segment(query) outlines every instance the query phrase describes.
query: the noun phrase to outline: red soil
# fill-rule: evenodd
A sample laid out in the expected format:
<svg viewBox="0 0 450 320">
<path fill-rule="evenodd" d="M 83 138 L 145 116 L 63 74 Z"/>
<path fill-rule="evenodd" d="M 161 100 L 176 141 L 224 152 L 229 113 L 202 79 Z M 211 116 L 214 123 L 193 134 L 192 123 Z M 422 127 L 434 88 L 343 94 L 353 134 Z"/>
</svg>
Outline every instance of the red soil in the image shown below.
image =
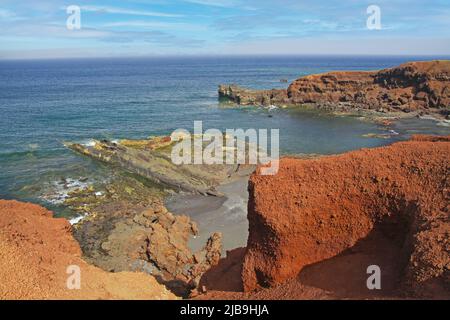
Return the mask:
<svg viewBox="0 0 450 320">
<path fill-rule="evenodd" d="M 256 173 L 250 178 L 249 223 L 249 238 L 247 248 L 233 250 L 201 278 L 200 287 L 207 288 L 207 293 L 196 297 L 200 299 L 324 299 L 347 298 L 450 298 L 450 200 L 450 137 L 417 136 L 410 141 L 396 143 L 387 147 L 361 150 L 340 155 L 306 160 L 286 158 L 281 160 L 279 173 L 274 176 L 262 176 Z M 51 212 L 36 205 L 0 200 L 0 299 L 111 299 L 166 299 L 174 297 L 152 277 L 138 273 L 123 272 L 112 274 L 89 265 L 81 259 L 81 251 L 71 234 L 71 227 L 65 219 L 54 219 Z M 381 267 L 382 290 L 368 290 L 366 286 L 366 270 L 369 265 L 377 265 Z M 77 265 L 81 267 L 82 283 L 81 290 L 68 290 L 66 268 L 70 265 Z"/>
<path fill-rule="evenodd" d="M 51 212 L 37 205 L 10 201 L 0 200 L 0 299 L 172 299 L 176 297 L 164 287 L 157 283 L 153 277 L 140 273 L 127 272 L 109 273 L 88 264 L 81 259 L 81 251 L 78 244 L 72 237 L 70 224 L 64 219 L 54 219 Z M 76 265 L 80 267 L 81 273 L 81 289 L 69 290 L 66 284 L 68 276 L 67 267 L 71 265 Z"/>
<path fill-rule="evenodd" d="M 262 288 L 251 292 L 243 292 L 243 285 L 241 276 L 243 261 L 246 250 L 245 248 L 240 248 L 227 252 L 227 256 L 220 261 L 218 266 L 211 268 L 203 277 L 200 283 L 201 287 L 207 288 L 207 292 L 195 297 L 195 299 L 218 299 L 222 300 L 234 299 L 243 300 L 247 299 L 254 300 L 269 300 L 286 299 L 293 300 L 316 299 L 329 299 L 336 298 L 333 294 L 322 289 L 306 285 L 295 279 L 286 282 L 280 285 L 267 289 Z"/>
</svg>

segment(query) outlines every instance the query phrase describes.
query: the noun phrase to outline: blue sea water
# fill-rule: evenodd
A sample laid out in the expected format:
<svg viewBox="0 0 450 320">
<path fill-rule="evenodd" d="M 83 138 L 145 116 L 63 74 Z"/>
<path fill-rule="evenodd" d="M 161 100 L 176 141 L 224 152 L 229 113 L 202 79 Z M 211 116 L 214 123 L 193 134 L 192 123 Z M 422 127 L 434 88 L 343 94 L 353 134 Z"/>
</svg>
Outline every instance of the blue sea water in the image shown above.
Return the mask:
<svg viewBox="0 0 450 320">
<path fill-rule="evenodd" d="M 391 143 L 396 140 L 408 138 L 410 133 L 427 133 L 450 134 L 449 128 L 436 126 L 435 121 L 411 120 L 400 122 L 395 129 L 401 134 L 391 139 L 363 138 L 364 133 L 384 133 L 383 128 L 351 117 L 337 117 L 310 112 L 276 110 L 270 113 L 264 109 L 227 107 L 219 104 L 217 97 L 217 86 L 222 83 L 233 83 L 253 88 L 282 88 L 288 86 L 279 79 L 291 81 L 304 75 L 335 70 L 370 70 L 391 67 L 410 60 L 427 60 L 444 57 L 255 57 L 222 57 L 122 59 L 92 59 L 40 61 L 0 61 L 0 198 L 11 198 L 40 202 L 47 205 L 42 199 L 42 186 L 62 178 L 73 178 L 106 174 L 108 169 L 95 162 L 79 156 L 64 147 L 63 141 L 86 141 L 92 138 L 143 138 L 152 135 L 169 134 L 180 127 L 192 130 L 194 120 L 202 120 L 204 128 L 279 128 L 282 153 L 315 153 L 328 154 Z"/>
</svg>

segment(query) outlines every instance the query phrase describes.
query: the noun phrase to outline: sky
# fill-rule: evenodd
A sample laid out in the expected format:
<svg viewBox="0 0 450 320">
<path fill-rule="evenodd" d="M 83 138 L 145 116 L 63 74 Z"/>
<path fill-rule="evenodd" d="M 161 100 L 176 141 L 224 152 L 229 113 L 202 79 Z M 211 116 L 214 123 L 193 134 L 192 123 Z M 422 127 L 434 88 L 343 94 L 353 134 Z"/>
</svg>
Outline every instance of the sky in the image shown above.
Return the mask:
<svg viewBox="0 0 450 320">
<path fill-rule="evenodd" d="M 425 55 L 450 55 L 450 0 L 246 0 L 69 0 L 0 0 L 0 59 L 68 58 L 77 57 L 101 57 L 205 55 L 285 54 L 296 55 L 306 54 Z M 80 29 L 67 29 L 67 6 L 76 5 L 80 8 Z M 380 29 L 367 28 L 368 14 L 366 10 L 370 4 L 380 8 Z"/>
</svg>

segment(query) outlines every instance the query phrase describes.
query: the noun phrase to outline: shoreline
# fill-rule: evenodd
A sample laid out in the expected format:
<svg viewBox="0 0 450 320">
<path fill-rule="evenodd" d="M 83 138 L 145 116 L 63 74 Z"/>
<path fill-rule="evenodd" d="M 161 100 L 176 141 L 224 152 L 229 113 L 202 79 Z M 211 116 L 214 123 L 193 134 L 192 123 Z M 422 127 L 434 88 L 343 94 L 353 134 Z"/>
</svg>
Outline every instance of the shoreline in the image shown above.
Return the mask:
<svg viewBox="0 0 450 320">
<path fill-rule="evenodd" d="M 248 90 L 237 87 L 219 88 L 219 98 L 228 97 L 239 105 L 261 105 L 273 110 L 278 102 L 286 104 L 285 110 L 310 110 L 336 117 L 352 117 L 376 123 L 362 127 L 380 128 L 381 133 L 361 133 L 350 126 L 347 145 L 357 148 L 356 131 L 360 138 L 392 139 L 387 147 L 371 148 L 378 140 L 366 147 L 337 155 L 302 154 L 291 157 L 282 154 L 280 162 L 284 167 L 279 176 L 262 176 L 253 164 L 175 164 L 171 157 L 176 140 L 168 136 L 155 136 L 142 139 L 102 140 L 91 139 L 88 143 L 64 143 L 66 147 L 81 155 L 102 163 L 111 168 L 112 178 L 95 186 L 64 177 L 57 186 L 63 194 L 55 200 L 81 215 L 71 220 L 73 233 L 86 261 L 108 272 L 136 271 L 150 274 L 179 297 L 191 297 L 203 290 L 202 279 L 232 252 L 242 251 L 242 272 L 243 290 L 248 292 L 265 286 L 273 287 L 297 276 L 304 266 L 335 258 L 346 250 L 358 250 L 354 245 L 379 227 L 383 234 L 393 230 L 404 237 L 404 228 L 420 228 L 411 222 L 423 214 L 415 200 L 416 195 L 427 204 L 426 183 L 438 181 L 440 176 L 445 175 L 445 157 L 448 153 L 449 136 L 441 137 L 424 136 L 393 144 L 403 138 L 393 128 L 397 121 L 415 118 L 434 122 L 436 126 L 449 127 L 449 113 L 441 107 L 449 99 L 443 89 L 439 97 L 432 96 L 449 81 L 436 70 L 436 65 L 446 71 L 450 64 L 433 61 L 433 73 L 412 83 L 411 69 L 423 76 L 423 63 L 412 63 L 376 72 L 342 72 L 307 76 L 294 81 L 288 90 Z M 312 143 L 324 145 L 331 134 L 318 136 L 318 131 L 328 129 L 341 121 L 334 118 L 321 127 L 308 127 Z M 369 249 L 379 242 L 389 248 L 392 243 L 376 234 L 375 242 L 369 244 Z M 420 150 L 421 170 L 415 167 L 415 151 Z M 336 126 L 334 145 L 343 141 L 338 134 L 343 127 Z M 434 242 L 435 230 L 424 230 L 430 233 L 430 243 Z M 362 199 L 360 205 L 353 197 L 356 193 Z M 421 178 L 430 169 L 430 180 Z M 378 156 L 378 162 L 372 163 L 370 155 Z M 387 219 L 392 213 L 397 220 L 393 222 Z M 436 88 L 423 91 L 424 84 Z M 394 265 L 393 270 L 400 275 L 400 267 Z M 397 187 L 400 182 L 404 186 L 401 193 Z M 372 212 L 373 208 L 382 208 L 381 212 Z M 300 137 L 290 134 L 293 142 Z M 222 144 L 218 147 L 223 151 L 228 147 Z M 385 219 L 381 225 L 377 215 Z M 402 238 L 394 243 L 403 245 Z M 408 280 L 420 281 L 408 275 Z M 351 121 L 342 120 L 345 126 Z M 408 156 L 402 159 L 397 153 Z M 445 223 L 434 217 L 437 223 Z M 395 251 L 391 257 L 401 254 Z M 412 182 L 404 177 L 411 176 Z"/>
<path fill-rule="evenodd" d="M 373 71 L 336 71 L 303 76 L 291 82 L 287 89 L 269 89 L 257 90 L 249 89 L 233 84 L 222 84 L 218 86 L 218 93 L 220 101 L 230 101 L 240 105 L 255 105 L 268 107 L 279 106 L 287 108 L 295 108 L 310 107 L 315 109 L 348 114 L 363 112 L 368 113 L 390 113 L 428 115 L 432 115 L 443 120 L 450 120 L 450 97 L 448 93 L 448 88 L 450 68 L 450 60 L 425 61 L 409 62 L 391 68 Z"/>
<path fill-rule="evenodd" d="M 202 243 L 204 243 L 210 233 L 215 232 L 220 232 L 223 234 L 222 243 L 222 254 L 229 250 L 235 249 L 241 247 L 246 246 L 248 235 L 247 205 L 248 199 L 248 194 L 247 187 L 249 176 L 237 178 L 230 182 L 225 182 L 216 188 L 224 196 L 218 197 L 195 195 L 173 195 L 168 197 L 165 201 L 165 205 L 168 210 L 176 214 L 189 216 L 194 221 L 196 221 L 199 228 L 199 234 L 195 237 L 190 239 L 189 243 L 191 250 L 195 251 L 201 248 Z"/>
<path fill-rule="evenodd" d="M 193 255 L 197 261 L 211 261 L 208 265 L 196 264 L 201 272 L 187 288 L 161 278 L 148 269 L 148 264 L 139 269 L 127 270 L 101 268 L 110 275 L 123 271 L 138 271 L 149 273 L 179 297 L 202 299 L 230 298 L 235 299 L 263 298 L 268 299 L 346 299 L 350 298 L 379 299 L 405 299 L 423 296 L 430 298 L 447 298 L 444 274 L 448 258 L 445 254 L 445 247 L 449 240 L 443 236 L 448 228 L 445 210 L 434 216 L 432 208 L 442 208 L 446 194 L 441 188 L 442 177 L 446 171 L 445 165 L 449 150 L 450 136 L 417 136 L 409 141 L 396 143 L 390 146 L 355 151 L 339 155 L 310 159 L 282 158 L 280 176 L 270 177 L 253 174 L 250 179 L 249 214 L 244 218 L 249 220 L 250 237 L 246 249 L 227 250 L 227 255 L 221 258 L 222 247 L 209 238 L 204 258 L 198 252 Z M 167 228 L 167 232 L 150 238 L 155 247 L 151 251 L 157 262 L 173 251 L 162 239 L 168 237 L 178 245 L 182 244 L 175 237 L 186 220 L 180 216 L 176 218 L 157 203 L 151 212 L 147 209 L 115 224 L 122 233 L 111 233 L 100 247 L 110 253 L 124 249 L 138 239 L 144 225 L 149 223 L 150 229 Z M 211 202 L 211 197 L 200 198 L 171 199 L 180 207 L 186 200 L 191 206 L 192 218 L 196 217 L 207 226 L 209 221 L 202 221 L 206 215 L 218 210 L 222 218 L 228 217 L 221 209 L 227 200 L 222 199 Z M 387 283 L 380 292 L 367 291 L 365 284 L 367 264 L 380 264 L 387 273 Z M 242 189 L 248 179 L 244 175 L 234 177 L 218 187 L 235 203 L 234 195 L 242 196 Z M 413 230 L 427 236 L 415 242 L 410 241 L 409 225 L 423 215 L 431 220 L 434 227 L 424 224 Z M 54 236 L 52 232 L 42 231 L 29 246 L 28 250 L 45 250 L 38 238 Z M 18 229 L 30 227 L 22 215 L 17 224 L 8 223 L 10 216 L 5 214 L 0 222 Z M 67 220 L 52 218 L 50 212 L 42 208 L 52 223 L 61 223 L 66 237 L 71 233 Z M 423 191 L 430 187 L 430 182 L 439 202 L 431 201 Z M 427 278 L 422 280 L 414 270 L 423 268 Z M 208 206 L 195 216 L 195 207 L 206 203 Z M 394 204 L 385 201 L 384 192 L 393 197 Z M 24 245 L 13 229 L 10 237 Z M 123 237 L 131 229 L 139 232 Z M 399 192 L 397 184 L 401 185 L 406 192 Z M 170 294 L 162 287 L 158 287 L 163 294 Z M 97 265 L 83 255 L 87 263 Z M 4 204 L 18 206 L 18 201 Z M 371 201 L 378 201 L 380 206 L 373 206 Z M 43 221 L 32 222 L 33 228 Z M 433 279 L 434 285 L 430 286 L 427 279 Z M 260 276 L 255 278 L 252 272 L 259 272 Z M 22 204 L 38 209 L 36 205 Z M 349 272 L 349 266 L 358 270 Z M 280 268 L 273 268 L 279 261 Z M 185 268 L 185 260 L 179 267 Z M 208 260 L 212 252 L 214 259 Z M 324 173 L 319 178 L 317 172 Z"/>
</svg>

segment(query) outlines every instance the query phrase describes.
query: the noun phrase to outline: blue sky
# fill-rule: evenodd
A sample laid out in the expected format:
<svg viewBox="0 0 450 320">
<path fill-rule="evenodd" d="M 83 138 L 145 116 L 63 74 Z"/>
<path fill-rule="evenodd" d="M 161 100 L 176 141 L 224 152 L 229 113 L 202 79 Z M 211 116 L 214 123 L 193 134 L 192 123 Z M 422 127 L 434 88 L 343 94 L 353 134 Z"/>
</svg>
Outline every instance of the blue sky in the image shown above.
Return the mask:
<svg viewBox="0 0 450 320">
<path fill-rule="evenodd" d="M 445 0 L 321 0 L 144 0 L 119 1 L 115 0 L 29 0 L 25 1 L 9 0 L 0 0 L 0 59 L 23 58 L 98 57 L 170 55 L 266 54 L 401 54 L 450 55 L 450 0 Z M 70 5 L 78 5 L 81 9 L 81 30 L 68 30 L 66 26 L 67 14 L 65 8 Z M 381 30 L 368 30 L 366 26 L 367 15 L 366 10 L 371 3 L 381 8 Z"/>
</svg>

